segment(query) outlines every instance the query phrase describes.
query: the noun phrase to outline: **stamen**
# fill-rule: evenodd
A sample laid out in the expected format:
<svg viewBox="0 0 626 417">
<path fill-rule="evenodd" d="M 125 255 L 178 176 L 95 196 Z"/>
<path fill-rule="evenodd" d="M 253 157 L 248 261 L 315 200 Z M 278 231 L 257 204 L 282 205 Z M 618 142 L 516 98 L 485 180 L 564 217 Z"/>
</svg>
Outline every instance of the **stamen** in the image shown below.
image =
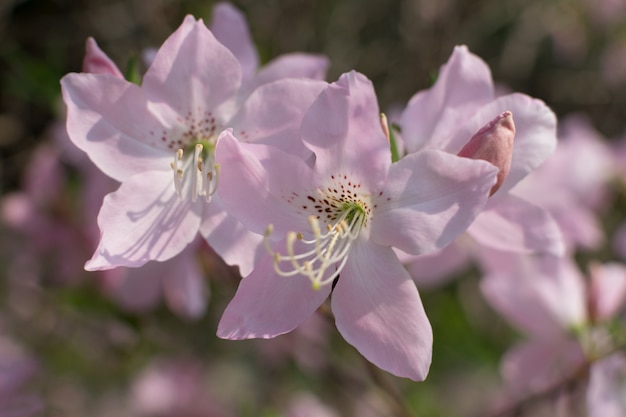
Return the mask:
<svg viewBox="0 0 626 417">
<path fill-rule="evenodd" d="M 191 170 L 190 178 L 187 179 L 191 181 L 191 197 L 192 201 L 196 201 L 199 196 L 204 196 L 209 203 L 212 196 L 216 193 L 219 180 L 219 165 L 214 163 L 214 153 L 210 147 L 206 147 L 199 143 L 194 146 L 194 152 L 193 157 L 183 161 L 184 153 L 183 149 L 177 149 L 174 160 L 170 165 L 174 175 L 174 186 L 179 197 L 183 199 L 183 184 L 186 173 Z"/>
<path fill-rule="evenodd" d="M 175 189 L 179 197 L 182 197 L 182 189 L 183 169 L 182 165 L 183 153 L 183 149 L 177 149 L 174 160 L 170 165 L 173 171 L 174 176 L 173 177 L 174 181 Z"/>
<path fill-rule="evenodd" d="M 273 225 L 268 226 L 264 235 L 264 245 L 273 258 L 275 272 L 282 276 L 289 277 L 301 274 L 307 276 L 316 290 L 323 286 L 331 283 L 337 278 L 347 262 L 348 255 L 353 242 L 357 239 L 362 225 L 365 221 L 366 215 L 360 206 L 353 206 L 342 212 L 333 224 L 327 224 L 323 234 L 318 218 L 312 215 L 307 218 L 313 235 L 312 239 L 304 239 L 301 232 L 291 232 L 287 234 L 286 243 L 286 256 L 273 250 L 269 244 L 269 237 L 273 230 Z M 296 245 L 299 241 L 303 245 L 313 246 L 310 250 L 296 254 Z M 282 262 L 289 262 L 293 270 L 282 270 L 280 264 Z M 330 276 L 325 276 L 328 269 L 336 264 L 335 270 Z"/>
</svg>

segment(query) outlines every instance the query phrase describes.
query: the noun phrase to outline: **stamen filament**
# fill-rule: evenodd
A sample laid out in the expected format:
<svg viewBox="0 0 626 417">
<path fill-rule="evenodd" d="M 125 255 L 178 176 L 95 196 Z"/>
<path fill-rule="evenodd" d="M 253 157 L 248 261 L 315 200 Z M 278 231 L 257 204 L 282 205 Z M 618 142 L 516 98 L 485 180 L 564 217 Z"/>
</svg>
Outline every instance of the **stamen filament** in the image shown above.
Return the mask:
<svg viewBox="0 0 626 417">
<path fill-rule="evenodd" d="M 366 215 L 359 206 L 353 206 L 343 211 L 333 224 L 326 225 L 327 232 L 322 233 L 319 221 L 316 216 L 309 216 L 308 220 L 313 235 L 313 239 L 303 239 L 302 233 L 296 232 L 289 232 L 286 237 L 286 256 L 273 250 L 269 243 L 269 237 L 273 231 L 273 225 L 268 226 L 264 235 L 264 245 L 273 258 L 273 264 L 276 273 L 282 276 L 289 277 L 301 274 L 307 276 L 311 282 L 314 289 L 318 289 L 322 286 L 333 282 L 338 276 L 346 264 L 352 243 L 357 239 L 362 225 L 365 221 Z M 296 254 L 296 242 L 306 245 L 312 245 L 312 249 Z M 284 271 L 279 264 L 283 262 L 289 262 L 293 269 Z M 325 278 L 326 270 L 336 264 L 334 272 Z"/>
<path fill-rule="evenodd" d="M 214 152 L 210 148 L 206 150 L 203 144 L 199 143 L 194 146 L 194 153 L 192 158 L 183 159 L 184 155 L 183 149 L 177 149 L 174 159 L 170 166 L 173 171 L 175 189 L 179 197 L 182 198 L 183 188 L 183 182 L 185 175 L 188 170 L 192 171 L 189 179 L 191 182 L 191 199 L 195 202 L 199 196 L 205 196 L 207 202 L 210 202 L 212 196 L 216 193 L 218 185 L 220 168 L 219 164 L 215 164 Z"/>
</svg>

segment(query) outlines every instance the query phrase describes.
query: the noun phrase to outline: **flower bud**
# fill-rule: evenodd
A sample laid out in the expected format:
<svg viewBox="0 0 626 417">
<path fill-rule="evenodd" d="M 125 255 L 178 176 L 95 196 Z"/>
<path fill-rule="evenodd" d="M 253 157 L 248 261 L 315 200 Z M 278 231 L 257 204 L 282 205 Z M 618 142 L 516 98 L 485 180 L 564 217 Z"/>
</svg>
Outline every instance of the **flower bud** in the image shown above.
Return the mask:
<svg viewBox="0 0 626 417">
<path fill-rule="evenodd" d="M 123 75 L 113 61 L 100 49 L 93 37 L 89 37 L 86 42 L 85 52 L 85 56 L 83 60 L 83 72 L 99 74 L 108 74 L 113 75 L 119 78 L 124 79 Z"/>
<path fill-rule="evenodd" d="M 461 150 L 458 154 L 458 156 L 474 159 L 479 159 L 487 161 L 499 168 L 496 182 L 490 191 L 490 196 L 494 194 L 500 187 L 506 178 L 510 170 L 515 132 L 515 127 L 511 111 L 505 111 L 487 124 L 476 133 L 472 137 L 466 145 Z"/>
</svg>

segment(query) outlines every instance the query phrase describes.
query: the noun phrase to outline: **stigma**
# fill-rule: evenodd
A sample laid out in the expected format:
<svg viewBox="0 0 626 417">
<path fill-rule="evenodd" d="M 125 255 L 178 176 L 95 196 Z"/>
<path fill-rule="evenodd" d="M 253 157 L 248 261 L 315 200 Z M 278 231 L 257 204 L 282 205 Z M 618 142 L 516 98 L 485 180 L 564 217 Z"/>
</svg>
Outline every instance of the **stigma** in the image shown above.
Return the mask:
<svg viewBox="0 0 626 417">
<path fill-rule="evenodd" d="M 332 284 L 339 276 L 347 262 L 352 245 L 359 235 L 362 228 L 366 223 L 368 211 L 358 204 L 352 202 L 344 204 L 334 220 L 327 223 L 321 223 L 317 215 L 308 215 L 308 220 L 311 238 L 305 239 L 303 232 L 289 232 L 286 237 L 286 253 L 282 254 L 273 250 L 269 243 L 269 237 L 273 230 L 273 226 L 269 224 L 264 236 L 265 247 L 272 256 L 274 268 L 278 275 L 288 277 L 299 275 L 304 275 L 310 280 L 314 290 L 318 290 L 325 285 Z"/>
<path fill-rule="evenodd" d="M 214 147 L 209 143 L 196 143 L 193 147 L 193 153 L 189 152 L 185 156 L 185 151 L 181 148 L 176 150 L 173 162 L 170 164 L 173 174 L 174 187 L 177 193 L 180 198 L 185 198 L 186 190 L 191 194 L 191 200 L 195 202 L 199 196 L 203 196 L 208 203 L 217 190 L 220 169 L 219 164 L 215 164 Z"/>
</svg>

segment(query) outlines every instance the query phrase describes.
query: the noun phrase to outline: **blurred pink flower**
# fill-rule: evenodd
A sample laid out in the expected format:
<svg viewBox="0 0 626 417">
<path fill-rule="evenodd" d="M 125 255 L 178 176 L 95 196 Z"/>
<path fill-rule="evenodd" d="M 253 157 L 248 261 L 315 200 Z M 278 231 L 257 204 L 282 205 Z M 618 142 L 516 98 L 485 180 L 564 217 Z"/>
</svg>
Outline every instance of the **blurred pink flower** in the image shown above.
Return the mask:
<svg viewBox="0 0 626 417">
<path fill-rule="evenodd" d="M 601 25 L 605 27 L 619 23 L 626 18 L 626 3 L 622 0 L 584 0 L 583 4 L 587 7 L 589 14 L 596 20 L 597 24 Z"/>
<path fill-rule="evenodd" d="M 589 386 L 587 390 L 587 411 L 589 417 L 621 417 L 626 415 L 626 356 L 623 352 L 618 352 L 596 362 L 591 369 L 590 376 Z"/>
<path fill-rule="evenodd" d="M 329 63 L 328 59 L 324 55 L 305 53 L 290 53 L 281 55 L 266 63 L 263 67 L 259 67 L 259 57 L 248 28 L 245 17 L 241 12 L 229 3 L 221 2 L 214 5 L 212 18 L 209 27 L 216 39 L 230 50 L 241 65 L 242 77 L 242 85 L 237 94 L 238 99 L 243 99 L 261 85 L 285 78 L 301 78 L 321 80 L 325 78 Z"/>
<path fill-rule="evenodd" d="M 38 370 L 38 366 L 35 360 L 24 352 L 14 341 L 4 335 L 0 340 L 0 416 L 15 417 L 33 417 L 41 415 L 44 410 L 44 405 L 42 399 L 38 395 L 27 392 L 26 386 L 29 380 L 37 374 Z"/>
<path fill-rule="evenodd" d="M 377 102 L 372 83 L 360 73 L 351 72 L 343 75 L 321 93 L 304 116 L 300 133 L 303 143 L 316 155 L 306 161 L 289 157 L 279 149 L 238 142 L 228 131 L 223 133 L 216 151 L 216 160 L 222 165 L 223 201 L 232 214 L 257 233 L 265 232 L 267 252 L 253 272 L 242 280 L 235 296 L 226 309 L 218 327 L 218 336 L 229 339 L 268 338 L 291 331 L 309 317 L 332 292 L 331 303 L 337 326 L 343 337 L 374 364 L 396 375 L 419 380 L 426 378 L 431 358 L 432 332 L 416 288 L 391 249 L 393 245 L 412 253 L 423 253 L 443 246 L 464 230 L 485 202 L 489 190 L 495 182 L 496 168 L 485 161 L 469 159 L 434 150 L 410 154 L 392 165 L 389 144 L 380 122 Z M 287 255 L 277 250 L 286 247 Z"/>
<path fill-rule="evenodd" d="M 549 215 L 536 206 L 509 193 L 521 179 L 546 160 L 556 147 L 556 117 L 543 102 L 517 92 L 496 98 L 489 68 L 480 58 L 470 53 L 466 47 L 458 46 L 454 51 L 448 62 L 442 67 L 435 85 L 428 90 L 418 92 L 409 102 L 401 119 L 402 139 L 408 154 L 427 149 L 438 149 L 457 154 L 472 135 L 496 116 L 510 110 L 515 121 L 515 137 L 510 171 L 501 187 L 489 200 L 485 208 L 468 230 L 469 234 L 482 245 L 499 249 L 529 252 L 561 253 L 563 248 L 558 229 Z"/>
<path fill-rule="evenodd" d="M 99 246 L 86 268 L 92 270 L 107 269 L 119 266 L 140 266 L 151 260 L 164 261 L 172 258 L 193 241 L 199 231 L 215 251 L 229 263 L 239 265 L 243 273 L 251 270 L 261 237 L 249 232 L 224 211 L 216 191 L 219 174 L 213 160 L 218 132 L 230 126 L 241 140 L 281 143 L 292 153 L 304 153 L 302 146 L 295 148 L 289 140 L 299 125 L 302 113 L 326 83 L 301 79 L 286 79 L 265 84 L 256 89 L 241 103 L 236 100 L 241 82 L 240 64 L 228 49 L 218 42 L 202 22 L 187 16 L 179 29 L 170 36 L 156 54 L 139 87 L 112 74 L 68 74 L 62 80 L 64 99 L 68 108 L 67 125 L 69 136 L 103 172 L 122 183 L 118 190 L 106 196 L 98 217 L 98 224 L 102 232 Z"/>
<path fill-rule="evenodd" d="M 35 149 L 23 175 L 22 190 L 6 194 L 0 201 L 0 217 L 3 223 L 23 238 L 13 242 L 12 249 L 18 249 L 19 257 L 12 258 L 9 262 L 30 259 L 29 266 L 36 269 L 37 280 L 44 280 L 57 284 L 75 284 L 80 281 L 84 259 L 87 254 L 84 244 L 86 237 L 77 225 L 76 211 L 72 199 L 62 197 L 67 196 L 64 187 L 66 176 L 61 163 L 59 151 L 51 143 L 44 143 Z"/>
<path fill-rule="evenodd" d="M 598 213 L 606 206 L 610 181 L 616 174 L 616 161 L 606 141 L 592 127 L 589 120 L 581 115 L 571 115 L 561 121 L 559 139 L 555 153 L 547 159 L 545 163 L 539 167 L 519 183 L 512 192 L 521 197 L 532 201 L 548 211 L 558 224 L 565 243 L 566 249 L 570 252 L 580 247 L 587 249 L 597 249 L 604 240 L 604 234 L 598 220 Z"/>
<path fill-rule="evenodd" d="M 552 111 L 541 101 L 519 93 L 514 93 L 496 97 L 490 70 L 486 63 L 472 53 L 464 46 L 458 46 L 454 50 L 448 62 L 442 66 L 436 83 L 430 89 L 418 92 L 411 98 L 401 118 L 401 140 L 408 155 L 430 149 L 438 149 L 455 154 L 459 153 L 471 137 L 497 115 L 509 111 L 515 121 L 515 132 L 510 169 L 500 188 L 492 196 L 466 232 L 471 238 L 470 251 L 466 244 L 454 241 L 452 245 L 462 245 L 458 248 L 442 251 L 440 260 L 438 254 L 428 255 L 428 259 L 400 254 L 417 283 L 421 284 L 421 274 L 431 284 L 435 283 L 437 274 L 445 274 L 460 269 L 464 262 L 485 248 L 525 253 L 546 253 L 561 254 L 563 250 L 563 241 L 558 225 L 547 211 L 515 193 L 518 183 L 548 158 L 556 148 L 556 118 Z M 436 271 L 427 271 L 423 268 L 438 262 L 444 262 L 455 269 L 440 268 Z M 446 280 L 446 275 L 439 275 L 439 279 Z"/>
<path fill-rule="evenodd" d="M 318 398 L 309 393 L 302 392 L 297 394 L 291 399 L 287 409 L 282 415 L 285 417 L 337 417 L 341 416 L 337 412 L 321 402 Z"/>
<path fill-rule="evenodd" d="M 615 347 L 609 328 L 626 305 L 626 267 L 619 264 L 593 265 L 590 269 L 590 279 L 588 285 L 572 260 L 567 257 L 540 256 L 525 256 L 502 252 L 493 256 L 490 260 L 502 264 L 493 267 L 494 274 L 489 274 L 481 281 L 481 288 L 489 304 L 530 338 L 509 350 L 502 360 L 501 369 L 510 397 L 520 399 L 549 388 L 575 375 L 588 365 L 593 375 L 597 366 L 602 367 L 601 362 L 593 362 L 612 353 Z M 606 379 L 600 377 L 590 383 L 588 394 L 600 388 L 593 384 L 602 384 Z M 602 401 L 614 402 L 619 398 L 606 398 Z M 589 398 L 595 401 L 600 398 L 590 394 Z M 619 322 L 622 329 L 625 323 Z"/>
<path fill-rule="evenodd" d="M 208 383 L 206 367 L 200 361 L 190 360 L 171 360 L 154 361 L 139 374 L 133 385 L 132 392 L 132 403 L 133 415 L 151 417 L 172 417 L 176 416 L 195 417 L 203 417 L 207 416 L 216 417 L 230 416 L 235 415 L 222 402 L 212 386 Z"/>
</svg>

